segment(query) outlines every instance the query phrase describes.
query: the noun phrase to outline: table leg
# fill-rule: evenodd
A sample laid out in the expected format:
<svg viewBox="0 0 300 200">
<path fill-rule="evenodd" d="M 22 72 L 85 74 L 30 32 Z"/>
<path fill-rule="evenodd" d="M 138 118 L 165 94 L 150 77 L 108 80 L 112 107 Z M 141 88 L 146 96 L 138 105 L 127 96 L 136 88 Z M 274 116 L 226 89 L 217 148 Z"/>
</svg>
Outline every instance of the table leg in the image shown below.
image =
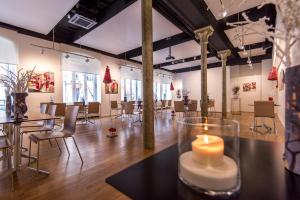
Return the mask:
<svg viewBox="0 0 300 200">
<path fill-rule="evenodd" d="M 14 127 L 14 148 L 13 146 L 14 152 L 13 150 L 14 161 L 13 166 L 14 170 L 18 170 L 21 163 L 21 155 L 20 138 L 20 124 L 15 124 Z"/>
</svg>

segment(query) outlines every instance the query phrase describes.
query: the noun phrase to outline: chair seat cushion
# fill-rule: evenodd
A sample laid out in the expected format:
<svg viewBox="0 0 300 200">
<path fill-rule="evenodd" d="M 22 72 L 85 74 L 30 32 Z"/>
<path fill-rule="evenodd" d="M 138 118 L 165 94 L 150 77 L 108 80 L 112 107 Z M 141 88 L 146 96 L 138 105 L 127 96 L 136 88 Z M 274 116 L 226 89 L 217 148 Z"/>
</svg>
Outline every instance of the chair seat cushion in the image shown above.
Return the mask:
<svg viewBox="0 0 300 200">
<path fill-rule="evenodd" d="M 34 142 L 37 143 L 39 141 L 53 139 L 58 138 L 62 138 L 71 136 L 71 135 L 64 132 L 54 132 L 52 133 L 38 133 L 30 134 L 29 139 Z"/>
</svg>

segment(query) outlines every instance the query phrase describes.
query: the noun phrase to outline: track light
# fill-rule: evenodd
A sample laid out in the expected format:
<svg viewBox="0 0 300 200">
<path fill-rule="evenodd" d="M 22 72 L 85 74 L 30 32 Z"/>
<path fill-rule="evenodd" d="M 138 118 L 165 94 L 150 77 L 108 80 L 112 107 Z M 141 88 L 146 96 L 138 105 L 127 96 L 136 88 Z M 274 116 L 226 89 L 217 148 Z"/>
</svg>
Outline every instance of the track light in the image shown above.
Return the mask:
<svg viewBox="0 0 300 200">
<path fill-rule="evenodd" d="M 220 3 L 222 8 L 219 14 L 222 18 L 225 18 L 228 14 L 227 10 L 226 10 L 222 0 L 220 0 Z"/>
<path fill-rule="evenodd" d="M 250 57 L 248 57 L 247 62 L 247 64 L 252 64 Z"/>
<path fill-rule="evenodd" d="M 244 50 L 245 49 L 244 45 L 240 44 L 242 45 L 240 45 L 237 47 L 241 50 Z"/>
<path fill-rule="evenodd" d="M 85 62 L 86 61 L 87 64 L 89 62 L 89 58 L 86 58 Z"/>
<path fill-rule="evenodd" d="M 41 52 L 42 56 L 43 55 L 45 51 L 42 47 Z"/>
<path fill-rule="evenodd" d="M 70 57 L 69 54 L 66 54 L 65 57 L 67 59 Z"/>
<path fill-rule="evenodd" d="M 133 71 L 133 68 L 131 68 L 130 71 Z"/>
</svg>

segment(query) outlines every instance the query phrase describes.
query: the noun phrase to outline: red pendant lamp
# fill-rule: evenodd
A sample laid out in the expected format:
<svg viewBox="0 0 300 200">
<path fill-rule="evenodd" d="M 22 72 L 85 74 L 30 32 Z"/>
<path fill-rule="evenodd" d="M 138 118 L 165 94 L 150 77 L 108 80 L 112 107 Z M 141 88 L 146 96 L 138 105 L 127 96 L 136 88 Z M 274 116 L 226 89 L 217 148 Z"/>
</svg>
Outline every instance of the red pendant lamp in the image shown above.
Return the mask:
<svg viewBox="0 0 300 200">
<path fill-rule="evenodd" d="M 273 81 L 279 80 L 278 79 L 278 75 L 277 68 L 273 66 L 270 72 L 269 71 L 268 80 Z"/>
<path fill-rule="evenodd" d="M 170 91 L 174 91 L 174 87 L 172 82 L 171 81 L 170 87 Z"/>
<path fill-rule="evenodd" d="M 110 71 L 109 66 L 107 66 L 105 71 L 104 80 L 103 78 L 103 83 L 108 84 L 112 83 L 112 81 Z"/>
</svg>

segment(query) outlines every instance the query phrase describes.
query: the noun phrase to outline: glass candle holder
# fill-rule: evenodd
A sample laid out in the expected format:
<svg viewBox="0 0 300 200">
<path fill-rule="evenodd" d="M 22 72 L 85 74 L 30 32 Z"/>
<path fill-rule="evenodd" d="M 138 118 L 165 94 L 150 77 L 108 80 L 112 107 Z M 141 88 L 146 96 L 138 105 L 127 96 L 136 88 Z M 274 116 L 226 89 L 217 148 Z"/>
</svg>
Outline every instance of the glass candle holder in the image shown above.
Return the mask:
<svg viewBox="0 0 300 200">
<path fill-rule="evenodd" d="M 190 118 L 184 118 L 177 122 L 178 138 L 178 152 L 179 157 L 178 161 L 178 174 L 180 179 L 183 183 L 197 191 L 210 196 L 229 197 L 237 193 L 240 189 L 241 181 L 239 155 L 239 124 L 237 121 L 218 118 L 210 118 L 192 117 Z"/>
</svg>

